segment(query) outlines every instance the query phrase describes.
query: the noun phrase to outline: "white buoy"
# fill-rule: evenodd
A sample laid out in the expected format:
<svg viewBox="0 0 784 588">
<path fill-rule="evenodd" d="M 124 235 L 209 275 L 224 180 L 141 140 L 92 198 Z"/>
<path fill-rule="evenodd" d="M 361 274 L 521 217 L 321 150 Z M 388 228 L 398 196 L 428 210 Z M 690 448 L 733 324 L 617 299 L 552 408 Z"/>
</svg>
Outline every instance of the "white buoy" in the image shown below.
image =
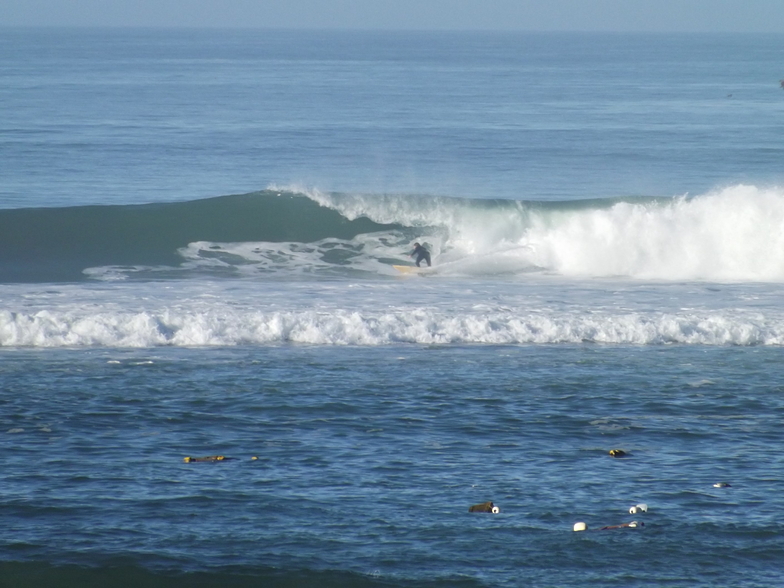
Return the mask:
<svg viewBox="0 0 784 588">
<path fill-rule="evenodd" d="M 630 507 L 629 512 L 631 514 L 636 514 L 642 512 L 647 512 L 648 510 L 648 505 L 644 503 L 641 503 Z"/>
<path fill-rule="evenodd" d="M 493 506 L 491 511 L 493 515 L 494 514 L 498 514 L 500 511 L 499 507 L 495 506 Z"/>
<path fill-rule="evenodd" d="M 581 531 L 585 531 L 587 530 L 587 526 L 585 522 L 576 522 L 573 527 L 573 531 L 577 532 Z"/>
</svg>

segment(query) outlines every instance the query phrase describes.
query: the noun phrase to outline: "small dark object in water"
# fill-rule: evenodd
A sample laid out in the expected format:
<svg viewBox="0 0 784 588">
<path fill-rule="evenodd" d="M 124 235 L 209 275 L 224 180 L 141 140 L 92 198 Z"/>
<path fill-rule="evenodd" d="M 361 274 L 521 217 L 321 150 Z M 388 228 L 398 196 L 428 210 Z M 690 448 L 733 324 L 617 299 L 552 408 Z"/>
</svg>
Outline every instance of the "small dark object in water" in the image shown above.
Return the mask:
<svg viewBox="0 0 784 588">
<path fill-rule="evenodd" d="M 215 455 L 217 456 L 195 457 L 185 457 L 184 460 L 185 463 L 198 462 L 208 462 L 213 463 L 221 461 L 227 461 L 235 459 L 235 458 L 226 457 L 221 455 Z"/>
<path fill-rule="evenodd" d="M 479 504 L 469 507 L 469 512 L 489 513 L 496 514 L 501 511 L 493 502 L 489 501 L 484 503 Z"/>
</svg>

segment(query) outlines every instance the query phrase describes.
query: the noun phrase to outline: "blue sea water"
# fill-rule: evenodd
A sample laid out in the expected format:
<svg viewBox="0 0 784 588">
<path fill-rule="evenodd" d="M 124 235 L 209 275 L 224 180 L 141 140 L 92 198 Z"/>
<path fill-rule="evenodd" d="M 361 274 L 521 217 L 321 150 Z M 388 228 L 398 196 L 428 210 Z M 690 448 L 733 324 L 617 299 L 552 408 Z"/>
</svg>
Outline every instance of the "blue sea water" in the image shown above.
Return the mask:
<svg viewBox="0 0 784 588">
<path fill-rule="evenodd" d="M 784 105 L 784 36 L 4 29 L 0 30 L 0 428 L 5 460 L 0 475 L 0 586 L 579 586 L 773 586 L 781 584 L 784 386 L 781 373 L 784 338 Z M 419 276 L 397 272 L 416 240 L 430 247 L 435 267 Z M 467 507 L 489 500 L 501 508 L 498 514 L 470 514 Z M 206 464 L 182 459 L 217 455 L 232 458 Z M 637 520 L 637 528 L 599 530 Z"/>
</svg>

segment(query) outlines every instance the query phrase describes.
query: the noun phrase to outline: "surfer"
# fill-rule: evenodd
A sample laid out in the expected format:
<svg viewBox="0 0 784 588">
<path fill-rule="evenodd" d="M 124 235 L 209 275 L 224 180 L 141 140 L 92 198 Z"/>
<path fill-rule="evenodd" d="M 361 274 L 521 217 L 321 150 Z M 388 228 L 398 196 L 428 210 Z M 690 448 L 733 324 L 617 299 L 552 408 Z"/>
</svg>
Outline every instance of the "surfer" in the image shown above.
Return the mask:
<svg viewBox="0 0 784 588">
<path fill-rule="evenodd" d="M 431 268 L 431 256 L 429 251 L 419 243 L 415 241 L 414 248 L 410 255 L 412 257 L 416 256 L 415 265 L 420 268 L 420 264 L 423 260 L 427 262 L 427 266 Z"/>
</svg>

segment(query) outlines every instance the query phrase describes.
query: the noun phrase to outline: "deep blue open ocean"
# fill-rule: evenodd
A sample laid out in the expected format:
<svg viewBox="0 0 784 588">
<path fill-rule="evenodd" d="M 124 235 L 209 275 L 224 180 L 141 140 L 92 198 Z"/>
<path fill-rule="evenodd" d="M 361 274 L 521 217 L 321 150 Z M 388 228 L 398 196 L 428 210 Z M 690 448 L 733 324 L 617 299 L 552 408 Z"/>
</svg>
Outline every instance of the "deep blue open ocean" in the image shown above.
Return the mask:
<svg viewBox="0 0 784 588">
<path fill-rule="evenodd" d="M 0 29 L 0 587 L 303 587 L 402 588 L 716 586 L 769 588 L 784 583 L 784 94 L 784 36 L 168 30 Z M 420 273 L 400 273 L 416 241 L 429 248 L 434 267 Z M 500 513 L 469 513 L 469 507 L 489 500 Z"/>
</svg>

